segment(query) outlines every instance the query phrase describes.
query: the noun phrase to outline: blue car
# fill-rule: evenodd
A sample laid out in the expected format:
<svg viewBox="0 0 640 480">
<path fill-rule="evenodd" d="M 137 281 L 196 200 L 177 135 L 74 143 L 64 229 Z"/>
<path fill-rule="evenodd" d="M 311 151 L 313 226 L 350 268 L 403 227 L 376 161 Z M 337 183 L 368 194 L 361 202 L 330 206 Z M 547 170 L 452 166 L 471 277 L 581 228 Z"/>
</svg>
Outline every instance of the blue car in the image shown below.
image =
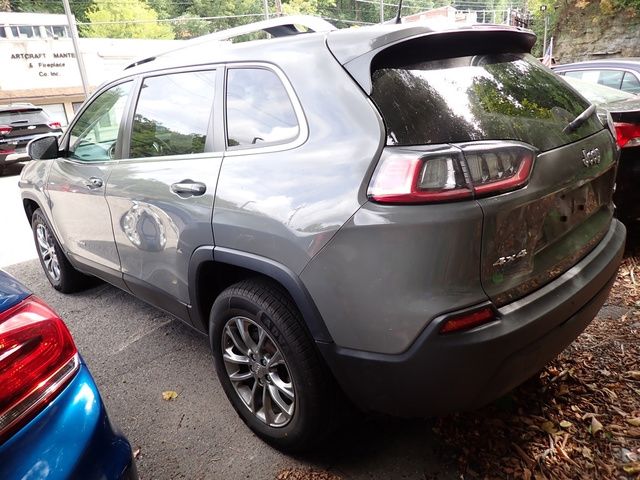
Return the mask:
<svg viewBox="0 0 640 480">
<path fill-rule="evenodd" d="M 80 356 L 69 331 L 64 323 L 53 310 L 7 273 L 0 271 L 0 479 L 105 479 L 137 479 L 137 472 L 128 440 L 112 426 L 95 383 L 86 365 Z"/>
</svg>

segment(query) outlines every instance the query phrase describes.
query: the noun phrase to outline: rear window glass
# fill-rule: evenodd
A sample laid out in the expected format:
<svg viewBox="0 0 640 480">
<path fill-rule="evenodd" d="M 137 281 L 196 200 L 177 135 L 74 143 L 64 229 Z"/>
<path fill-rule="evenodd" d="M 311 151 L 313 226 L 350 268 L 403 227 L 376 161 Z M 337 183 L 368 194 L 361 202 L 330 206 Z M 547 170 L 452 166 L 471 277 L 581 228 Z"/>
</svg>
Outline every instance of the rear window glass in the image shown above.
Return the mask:
<svg viewBox="0 0 640 480">
<path fill-rule="evenodd" d="M 380 110 L 386 125 L 389 145 L 414 145 L 484 140 L 516 140 L 531 144 L 544 151 L 576 141 L 601 129 L 602 125 L 594 115 L 573 133 L 563 133 L 564 127 L 590 105 L 566 85 L 563 81 L 545 68 L 529 54 L 491 54 L 435 60 L 386 68 L 382 64 L 372 75 L 373 85 L 372 98 Z"/>
<path fill-rule="evenodd" d="M 0 124 L 14 124 L 18 123 L 31 124 L 47 123 L 49 120 L 45 113 L 41 110 L 17 110 L 15 111 L 6 111 L 0 112 Z"/>
</svg>

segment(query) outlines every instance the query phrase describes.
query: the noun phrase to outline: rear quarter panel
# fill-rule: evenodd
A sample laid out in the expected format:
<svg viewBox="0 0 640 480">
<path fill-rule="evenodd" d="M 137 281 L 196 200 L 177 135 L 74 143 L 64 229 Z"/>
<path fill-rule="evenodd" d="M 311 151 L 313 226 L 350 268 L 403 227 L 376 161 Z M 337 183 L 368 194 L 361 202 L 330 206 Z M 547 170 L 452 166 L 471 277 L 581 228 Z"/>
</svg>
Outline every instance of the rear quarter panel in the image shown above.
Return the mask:
<svg viewBox="0 0 640 480">
<path fill-rule="evenodd" d="M 300 102 L 308 127 L 308 138 L 299 147 L 259 153 L 246 150 L 241 154 L 227 154 L 223 161 L 218 184 L 213 219 L 216 245 L 259 255 L 279 262 L 298 274 L 366 200 L 363 186 L 380 153 L 384 139 L 384 129 L 378 113 L 363 93 L 331 55 L 321 36 L 311 36 L 296 42 L 284 42 L 277 48 L 270 48 L 261 60 L 278 65 L 289 80 Z M 254 60 L 255 48 L 238 52 L 249 61 Z"/>
</svg>

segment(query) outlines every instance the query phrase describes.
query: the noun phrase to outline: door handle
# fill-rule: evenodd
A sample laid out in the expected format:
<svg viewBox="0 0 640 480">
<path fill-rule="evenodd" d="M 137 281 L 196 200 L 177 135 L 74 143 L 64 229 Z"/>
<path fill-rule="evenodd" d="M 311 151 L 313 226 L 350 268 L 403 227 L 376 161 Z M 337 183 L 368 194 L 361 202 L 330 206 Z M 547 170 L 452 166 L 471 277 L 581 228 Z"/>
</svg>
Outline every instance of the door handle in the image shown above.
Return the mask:
<svg viewBox="0 0 640 480">
<path fill-rule="evenodd" d="M 203 195 L 206 191 L 206 186 L 204 183 L 192 181 L 192 180 L 188 179 L 172 184 L 170 188 L 173 193 L 181 197 L 199 196 Z"/>
<path fill-rule="evenodd" d="M 90 189 L 94 189 L 99 188 L 103 186 L 103 181 L 101 178 L 95 177 L 91 177 L 85 182 L 85 186 Z"/>
</svg>

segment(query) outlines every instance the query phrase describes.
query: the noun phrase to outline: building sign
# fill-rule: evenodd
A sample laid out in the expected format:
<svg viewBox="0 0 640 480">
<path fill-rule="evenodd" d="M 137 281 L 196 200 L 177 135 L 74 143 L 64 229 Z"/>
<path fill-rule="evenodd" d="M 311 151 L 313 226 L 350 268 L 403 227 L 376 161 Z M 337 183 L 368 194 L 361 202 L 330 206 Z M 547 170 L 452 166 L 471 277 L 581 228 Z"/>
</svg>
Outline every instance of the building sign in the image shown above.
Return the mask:
<svg viewBox="0 0 640 480">
<path fill-rule="evenodd" d="M 71 40 L 67 39 L 60 39 L 47 41 L 11 40 L 4 39 L 0 44 L 0 65 L 2 65 L 2 75 L 0 75 L 0 91 L 74 87 L 80 84 L 80 76 Z"/>
</svg>

